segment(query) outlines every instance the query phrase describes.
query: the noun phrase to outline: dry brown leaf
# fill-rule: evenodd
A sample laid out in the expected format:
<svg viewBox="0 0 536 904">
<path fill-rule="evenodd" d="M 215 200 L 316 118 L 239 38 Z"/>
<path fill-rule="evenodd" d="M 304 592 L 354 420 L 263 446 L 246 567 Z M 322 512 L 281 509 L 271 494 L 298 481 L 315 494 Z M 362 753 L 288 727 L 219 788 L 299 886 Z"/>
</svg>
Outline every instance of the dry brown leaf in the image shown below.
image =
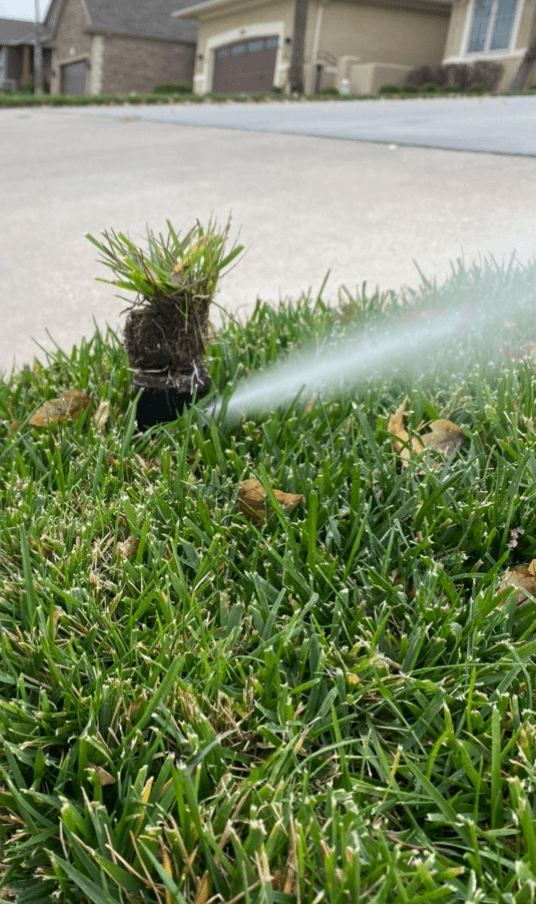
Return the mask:
<svg viewBox="0 0 536 904">
<path fill-rule="evenodd" d="M 249 520 L 261 523 L 265 520 L 267 515 L 266 502 L 267 492 L 260 482 L 254 478 L 241 483 L 238 492 L 238 504 L 241 511 Z M 296 508 L 304 499 L 303 495 L 286 493 L 274 488 L 273 493 L 279 505 L 289 513 L 292 513 Z"/>
<path fill-rule="evenodd" d="M 111 407 L 109 401 L 101 401 L 93 418 L 95 424 L 98 431 L 102 434 L 105 432 L 106 426 L 110 416 Z"/>
<path fill-rule="evenodd" d="M 460 428 L 451 421 L 440 419 L 430 423 L 430 432 L 426 433 L 418 438 L 413 436 L 410 443 L 410 437 L 404 426 L 404 418 L 407 396 L 388 420 L 388 431 L 394 436 L 393 447 L 399 454 L 402 461 L 402 467 L 407 467 L 410 459 L 412 451 L 420 455 L 427 448 L 434 448 L 450 456 L 462 442 L 463 438 Z"/>
<path fill-rule="evenodd" d="M 30 425 L 38 427 L 45 427 L 52 423 L 64 420 L 67 418 L 76 419 L 84 409 L 88 407 L 91 402 L 91 398 L 81 391 L 65 391 L 59 398 L 45 401 L 41 407 L 37 410 L 29 421 Z"/>
<path fill-rule="evenodd" d="M 418 439 L 412 437 L 410 445 L 410 437 L 404 426 L 404 415 L 407 402 L 407 396 L 399 406 L 394 414 L 389 418 L 388 425 L 388 431 L 396 437 L 393 441 L 393 446 L 396 452 L 398 452 L 402 461 L 402 466 L 407 468 L 411 454 L 411 450 L 420 454 L 423 448 Z"/>
<path fill-rule="evenodd" d="M 433 421 L 430 425 L 430 432 L 421 436 L 421 440 L 424 447 L 429 448 L 435 448 L 443 452 L 447 455 L 451 455 L 462 442 L 463 440 L 462 432 L 458 426 L 450 421 L 441 419 Z"/>
<path fill-rule="evenodd" d="M 499 585 L 499 591 L 503 591 L 510 587 L 516 588 L 516 600 L 518 604 L 524 603 L 531 597 L 536 597 L 536 560 L 532 560 L 529 565 L 520 565 L 514 566 L 506 571 L 503 576 Z"/>
<path fill-rule="evenodd" d="M 95 767 L 95 773 L 101 786 L 105 786 L 117 783 L 116 780 L 110 773 L 100 766 Z"/>
<path fill-rule="evenodd" d="M 130 535 L 125 541 L 117 543 L 115 551 L 116 557 L 120 557 L 124 559 L 131 559 L 135 557 L 139 548 L 140 540 L 132 535 Z"/>
</svg>

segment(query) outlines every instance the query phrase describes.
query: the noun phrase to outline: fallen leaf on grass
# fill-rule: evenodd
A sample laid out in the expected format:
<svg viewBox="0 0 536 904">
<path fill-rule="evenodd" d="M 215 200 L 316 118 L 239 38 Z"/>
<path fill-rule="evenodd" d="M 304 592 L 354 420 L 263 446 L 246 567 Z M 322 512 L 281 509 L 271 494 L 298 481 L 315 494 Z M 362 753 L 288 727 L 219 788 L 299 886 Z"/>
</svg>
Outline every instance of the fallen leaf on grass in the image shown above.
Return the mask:
<svg viewBox="0 0 536 904">
<path fill-rule="evenodd" d="M 529 597 L 536 597 L 536 559 L 534 559 L 527 565 L 522 565 L 513 566 L 505 572 L 499 585 L 499 592 L 512 587 L 516 589 L 516 602 L 520 604 L 528 601 Z"/>
<path fill-rule="evenodd" d="M 117 543 L 115 550 L 116 558 L 120 557 L 123 559 L 130 559 L 135 558 L 140 544 L 140 540 L 132 535 L 130 535 L 125 541 Z"/>
<path fill-rule="evenodd" d="M 388 431 L 394 436 L 393 443 L 395 451 L 399 453 L 404 468 L 408 466 L 412 451 L 420 455 L 425 449 L 434 448 L 450 456 L 462 442 L 463 438 L 461 429 L 451 421 L 440 419 L 431 422 L 429 432 L 419 436 L 410 438 L 409 434 L 404 427 L 404 415 L 407 402 L 407 396 L 389 419 L 388 424 Z"/>
<path fill-rule="evenodd" d="M 241 483 L 238 492 L 238 505 L 243 514 L 250 520 L 259 523 L 263 522 L 266 518 L 267 514 L 266 504 L 267 492 L 260 482 L 254 478 Z M 276 499 L 280 506 L 291 514 L 304 499 L 303 495 L 286 493 L 274 488 L 273 492 Z"/>
<path fill-rule="evenodd" d="M 79 416 L 82 411 L 88 407 L 91 402 L 91 398 L 82 392 L 74 390 L 64 392 L 59 398 L 45 401 L 41 407 L 37 410 L 29 421 L 30 426 L 45 427 L 52 423 L 58 422 L 68 418 L 75 419 Z"/>
<path fill-rule="evenodd" d="M 94 768 L 95 774 L 101 786 L 105 786 L 117 783 L 116 780 L 109 772 L 107 772 L 104 768 L 100 766 L 95 766 Z"/>
<path fill-rule="evenodd" d="M 394 450 L 399 453 L 402 460 L 402 466 L 407 468 L 411 454 L 411 450 L 420 453 L 424 448 L 417 438 L 412 438 L 410 443 L 410 437 L 404 426 L 404 415 L 407 402 L 407 396 L 399 406 L 394 414 L 389 418 L 388 425 L 388 431 L 396 437 L 393 441 Z"/>
<path fill-rule="evenodd" d="M 428 448 L 435 448 L 449 456 L 460 446 L 463 440 L 462 432 L 458 426 L 452 422 L 447 420 L 440 419 L 433 421 L 430 425 L 430 432 L 421 436 L 422 445 Z"/>
<path fill-rule="evenodd" d="M 102 434 L 105 432 L 106 426 L 110 416 L 111 407 L 109 401 L 101 401 L 93 418 L 95 424 L 98 431 Z"/>
</svg>

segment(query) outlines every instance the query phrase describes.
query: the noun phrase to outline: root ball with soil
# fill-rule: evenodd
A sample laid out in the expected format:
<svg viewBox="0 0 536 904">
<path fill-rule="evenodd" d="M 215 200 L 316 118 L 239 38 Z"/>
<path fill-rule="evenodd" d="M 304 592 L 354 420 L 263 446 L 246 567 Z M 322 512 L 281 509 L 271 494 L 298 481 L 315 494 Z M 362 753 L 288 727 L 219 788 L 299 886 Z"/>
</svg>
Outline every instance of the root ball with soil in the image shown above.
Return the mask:
<svg viewBox="0 0 536 904">
<path fill-rule="evenodd" d="M 138 424 L 142 429 L 173 418 L 194 398 L 200 398 L 209 391 L 210 381 L 204 360 L 209 333 L 209 313 L 219 278 L 244 247 L 235 244 L 227 254 L 225 250 L 230 228 L 230 220 L 223 229 L 211 221 L 205 230 L 199 221 L 182 239 L 167 220 L 167 235 L 147 230 L 147 250 L 140 249 L 125 233 L 104 230 L 101 241 L 88 234 L 87 238 L 100 250 L 102 263 L 111 269 L 115 278 L 99 280 L 136 294 L 135 301 L 130 301 L 124 331 L 124 343 L 133 373 L 133 387 L 136 392 L 141 390 L 137 413 Z"/>
</svg>

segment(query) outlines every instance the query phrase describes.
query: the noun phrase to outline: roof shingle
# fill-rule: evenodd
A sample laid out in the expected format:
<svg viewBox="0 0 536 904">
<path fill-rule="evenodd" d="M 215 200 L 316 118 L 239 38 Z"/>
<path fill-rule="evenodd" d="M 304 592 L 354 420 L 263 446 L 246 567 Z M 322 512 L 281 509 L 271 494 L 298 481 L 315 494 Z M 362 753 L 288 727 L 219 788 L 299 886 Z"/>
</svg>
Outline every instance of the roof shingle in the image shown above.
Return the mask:
<svg viewBox="0 0 536 904">
<path fill-rule="evenodd" d="M 18 20 L 6 18 L 0 18 L 0 46 L 4 45 L 24 43 L 30 44 L 34 42 L 35 38 L 35 23 L 30 20 Z M 47 36 L 44 32 L 42 26 L 40 26 L 41 34 L 43 39 Z"/>
<path fill-rule="evenodd" d="M 86 0 L 86 4 L 91 21 L 91 31 L 106 31 L 150 37 L 156 37 L 190 41 L 195 41 L 197 34 L 197 23 L 193 20 L 172 18 L 171 13 L 178 8 L 183 9 L 193 5 L 192 0 Z"/>
</svg>

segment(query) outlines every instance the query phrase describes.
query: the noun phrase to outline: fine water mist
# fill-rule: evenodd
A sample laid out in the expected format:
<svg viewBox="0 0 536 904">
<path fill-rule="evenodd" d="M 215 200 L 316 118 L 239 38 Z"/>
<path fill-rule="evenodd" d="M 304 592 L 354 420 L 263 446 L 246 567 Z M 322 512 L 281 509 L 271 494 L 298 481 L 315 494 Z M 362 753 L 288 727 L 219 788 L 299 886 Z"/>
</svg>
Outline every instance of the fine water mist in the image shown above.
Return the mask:
<svg viewBox="0 0 536 904">
<path fill-rule="evenodd" d="M 347 391 L 355 385 L 397 374 L 409 378 L 417 378 L 441 372 L 461 373 L 468 362 L 471 347 L 474 356 L 476 315 L 472 305 L 465 305 L 462 309 L 447 313 L 431 312 L 421 315 L 402 314 L 397 318 L 389 318 L 387 325 L 381 329 L 347 333 L 343 336 L 331 333 L 313 347 L 295 352 L 285 359 L 243 381 L 226 402 L 216 403 L 215 414 L 223 408 L 226 419 L 235 420 L 241 416 L 271 410 L 293 401 L 300 395 L 306 400 L 314 393 L 336 396 Z M 481 350 L 487 351 L 484 344 L 489 344 L 489 334 L 481 343 Z"/>
<path fill-rule="evenodd" d="M 376 308 L 370 307 L 357 328 L 337 316 L 327 333 L 304 348 L 294 349 L 270 366 L 243 380 L 232 393 L 216 402 L 213 412 L 232 422 L 243 416 L 267 412 L 288 404 L 300 397 L 305 403 L 313 393 L 332 398 L 370 383 L 400 378 L 407 385 L 440 380 L 442 386 L 451 385 L 478 369 L 482 376 L 511 365 L 511 358 L 521 357 L 528 341 L 536 347 L 535 309 L 536 305 L 536 259 L 526 267 L 516 262 L 514 254 L 506 270 L 491 259 L 465 270 L 460 261 L 457 271 L 454 265 L 451 279 L 441 288 L 426 282 L 419 291 L 383 310 L 380 302 Z"/>
</svg>

